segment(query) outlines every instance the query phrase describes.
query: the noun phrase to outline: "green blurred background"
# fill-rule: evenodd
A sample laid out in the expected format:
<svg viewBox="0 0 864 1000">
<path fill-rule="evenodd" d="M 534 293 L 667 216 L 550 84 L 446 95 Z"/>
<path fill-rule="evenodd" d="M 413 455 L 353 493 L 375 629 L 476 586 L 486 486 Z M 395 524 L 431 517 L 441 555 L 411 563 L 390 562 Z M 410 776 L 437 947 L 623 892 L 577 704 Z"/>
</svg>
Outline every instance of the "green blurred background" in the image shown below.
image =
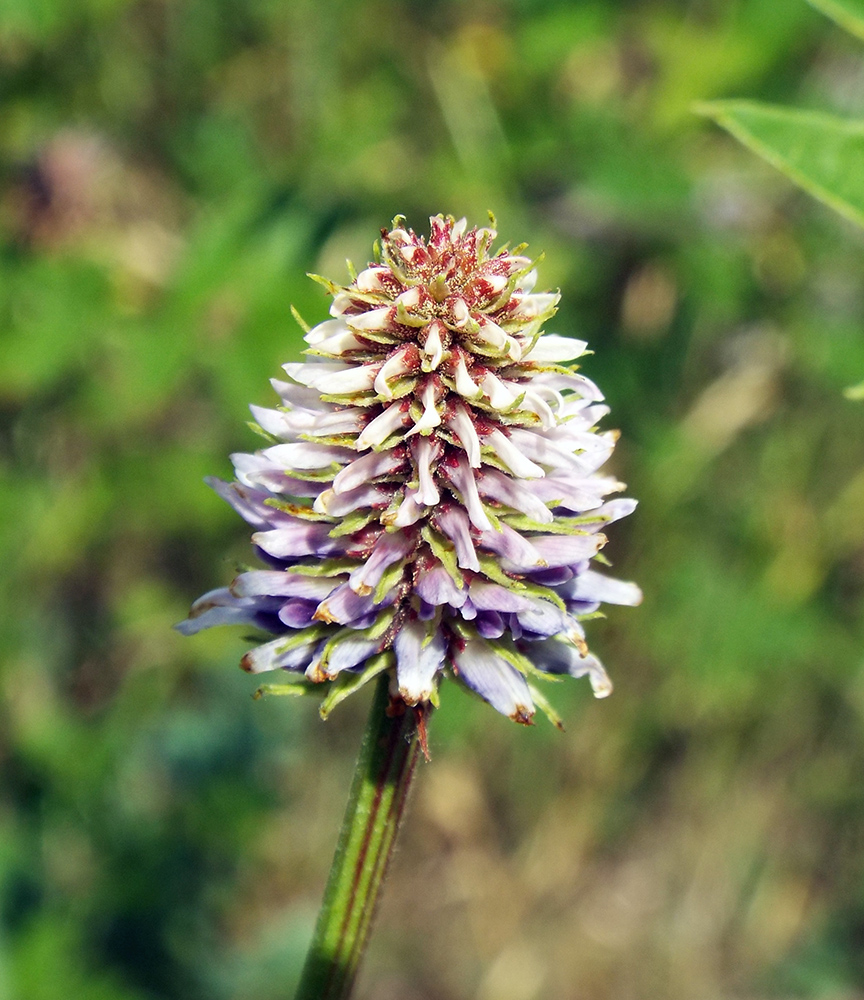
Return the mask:
<svg viewBox="0 0 864 1000">
<path fill-rule="evenodd" d="M 641 582 L 646 602 L 592 625 L 593 642 L 618 685 L 611 700 L 595 703 L 584 681 L 552 690 L 568 730 L 517 727 L 451 686 L 431 727 L 433 763 L 423 766 L 358 993 L 359 1000 L 599 1000 L 864 997 L 864 413 L 841 392 L 864 375 L 864 238 L 690 112 L 696 99 L 745 95 L 859 115 L 864 105 L 862 48 L 797 0 L 318 0 L 0 0 L 0 522 L 2 534 L 0 712 L 0 998 L 24 1000 L 277 1000 L 291 995 L 329 864 L 367 705 L 364 691 L 322 724 L 311 701 L 251 700 L 255 682 L 235 667 L 244 646 L 238 629 L 183 639 L 170 629 L 200 592 L 227 582 L 249 549 L 243 523 L 201 483 L 205 474 L 230 475 L 229 451 L 255 448 L 246 404 L 274 402 L 267 380 L 302 347 L 290 304 L 312 322 L 325 318 L 328 300 L 304 271 L 345 279 L 345 257 L 364 264 L 378 229 L 401 211 L 419 232 L 439 210 L 482 222 L 493 209 L 503 238 L 547 252 L 539 283 L 564 293 L 552 330 L 585 338 L 596 351 L 583 368 L 603 386 L 623 435 L 613 466 L 642 504 L 608 548 L 619 575 Z"/>
</svg>

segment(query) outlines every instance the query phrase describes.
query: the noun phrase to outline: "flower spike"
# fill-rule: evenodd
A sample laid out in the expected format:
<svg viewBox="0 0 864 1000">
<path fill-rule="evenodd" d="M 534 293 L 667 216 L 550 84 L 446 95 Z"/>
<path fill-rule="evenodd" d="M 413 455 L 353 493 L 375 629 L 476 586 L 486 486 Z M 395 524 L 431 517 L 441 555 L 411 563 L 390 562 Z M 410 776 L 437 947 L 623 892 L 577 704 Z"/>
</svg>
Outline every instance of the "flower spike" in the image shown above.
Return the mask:
<svg viewBox="0 0 864 1000">
<path fill-rule="evenodd" d="M 307 361 L 284 365 L 290 382 L 272 381 L 282 403 L 276 410 L 252 406 L 257 426 L 272 443 L 254 454 L 233 455 L 237 481 L 209 483 L 255 530 L 252 540 L 268 569 L 244 572 L 228 587 L 203 595 L 177 629 L 187 634 L 219 624 L 250 624 L 276 636 L 244 655 L 242 666 L 252 672 L 282 669 L 294 675 L 292 691 L 322 685 L 327 709 L 372 677 L 389 671 L 391 699 L 424 712 L 437 702 L 441 677 L 447 673 L 516 722 L 530 723 L 537 707 L 557 719 L 533 683 L 538 677 L 587 676 L 597 697 L 609 695 L 612 686 L 600 661 L 588 651 L 581 622 L 595 616 L 601 603 L 637 605 L 642 597 L 636 585 L 611 579 L 593 568 L 609 523 L 633 511 L 635 501 L 605 499 L 623 485 L 601 472 L 618 435 L 597 430 L 597 421 L 608 412 L 598 388 L 571 365 L 587 351 L 585 342 L 541 331 L 557 309 L 558 293 L 535 293 L 536 263 L 523 255 L 524 246 L 492 252 L 496 230 L 441 215 L 431 218 L 429 238 L 418 237 L 399 215 L 383 233 L 373 261 L 344 287 L 316 277 L 333 297 L 328 320 L 306 329 Z"/>
</svg>

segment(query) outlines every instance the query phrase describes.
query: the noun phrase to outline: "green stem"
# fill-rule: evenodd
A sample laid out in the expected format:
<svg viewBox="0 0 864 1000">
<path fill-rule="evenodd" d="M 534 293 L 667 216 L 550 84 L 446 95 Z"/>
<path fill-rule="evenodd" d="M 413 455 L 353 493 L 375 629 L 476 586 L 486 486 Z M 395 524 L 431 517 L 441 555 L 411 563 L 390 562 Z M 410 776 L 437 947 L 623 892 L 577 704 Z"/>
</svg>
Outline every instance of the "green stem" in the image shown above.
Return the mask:
<svg viewBox="0 0 864 1000">
<path fill-rule="evenodd" d="M 387 715 L 389 678 L 386 673 L 380 677 L 369 716 L 338 843 L 323 901 L 295 1000 L 343 1000 L 349 996 L 368 938 L 378 899 L 394 844 L 418 754 L 417 720 L 411 708 L 394 718 Z"/>
</svg>

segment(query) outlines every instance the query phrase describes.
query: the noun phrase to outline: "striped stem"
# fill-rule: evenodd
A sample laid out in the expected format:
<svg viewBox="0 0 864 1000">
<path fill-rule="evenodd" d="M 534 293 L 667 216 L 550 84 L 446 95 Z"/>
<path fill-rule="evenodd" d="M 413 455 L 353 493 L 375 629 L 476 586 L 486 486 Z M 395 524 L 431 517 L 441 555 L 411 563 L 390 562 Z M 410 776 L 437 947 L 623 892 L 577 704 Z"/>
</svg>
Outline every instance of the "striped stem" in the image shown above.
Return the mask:
<svg viewBox="0 0 864 1000">
<path fill-rule="evenodd" d="M 365 947 L 405 804 L 419 749 L 418 718 L 410 708 L 395 716 L 389 715 L 389 676 L 385 673 L 379 678 L 355 772 L 344 820 L 318 919 L 295 1000 L 345 1000 L 350 994 Z"/>
</svg>

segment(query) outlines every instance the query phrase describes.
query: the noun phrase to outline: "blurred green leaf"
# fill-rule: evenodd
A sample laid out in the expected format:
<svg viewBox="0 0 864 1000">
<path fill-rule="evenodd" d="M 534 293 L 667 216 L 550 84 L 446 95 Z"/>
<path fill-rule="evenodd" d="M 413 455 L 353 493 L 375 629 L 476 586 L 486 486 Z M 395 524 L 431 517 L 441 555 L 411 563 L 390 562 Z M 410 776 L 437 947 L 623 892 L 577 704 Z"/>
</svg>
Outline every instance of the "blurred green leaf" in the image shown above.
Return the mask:
<svg viewBox="0 0 864 1000">
<path fill-rule="evenodd" d="M 850 220 L 864 228 L 864 121 L 852 121 L 820 113 L 783 108 L 746 101 L 721 101 L 699 104 L 697 110 L 714 120 L 745 145 L 777 168 L 794 182 Z"/>
<path fill-rule="evenodd" d="M 864 0 L 809 0 L 810 4 L 815 8 L 830 17 L 846 30 L 864 40 Z"/>
</svg>

